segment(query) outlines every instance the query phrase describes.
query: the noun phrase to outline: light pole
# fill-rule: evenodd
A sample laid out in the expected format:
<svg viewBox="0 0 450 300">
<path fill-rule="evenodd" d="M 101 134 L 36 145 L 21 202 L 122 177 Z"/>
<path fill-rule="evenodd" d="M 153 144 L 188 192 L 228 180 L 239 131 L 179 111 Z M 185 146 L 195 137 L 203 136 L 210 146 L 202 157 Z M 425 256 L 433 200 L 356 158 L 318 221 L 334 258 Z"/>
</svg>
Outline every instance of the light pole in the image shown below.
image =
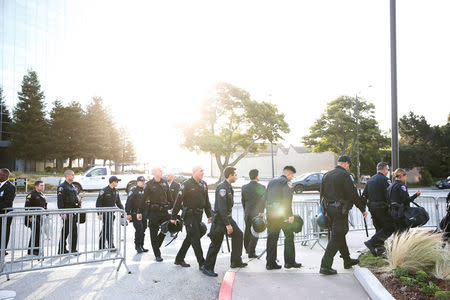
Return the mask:
<svg viewBox="0 0 450 300">
<path fill-rule="evenodd" d="M 360 187 L 360 157 L 359 138 L 359 103 L 358 96 L 356 93 L 356 106 L 355 110 L 356 126 L 356 158 L 357 178 L 357 182 L 358 190 Z"/>
<path fill-rule="evenodd" d="M 397 100 L 397 67 L 396 60 L 397 62 L 396 51 L 396 0 L 390 0 L 390 36 L 391 70 L 391 100 L 392 122 L 392 141 L 391 146 L 392 150 L 391 155 L 391 164 L 393 171 L 399 167 L 399 152 L 398 129 Z"/>
<path fill-rule="evenodd" d="M 272 178 L 274 178 L 274 156 L 273 147 L 273 143 L 271 140 L 271 155 L 272 171 Z"/>
</svg>

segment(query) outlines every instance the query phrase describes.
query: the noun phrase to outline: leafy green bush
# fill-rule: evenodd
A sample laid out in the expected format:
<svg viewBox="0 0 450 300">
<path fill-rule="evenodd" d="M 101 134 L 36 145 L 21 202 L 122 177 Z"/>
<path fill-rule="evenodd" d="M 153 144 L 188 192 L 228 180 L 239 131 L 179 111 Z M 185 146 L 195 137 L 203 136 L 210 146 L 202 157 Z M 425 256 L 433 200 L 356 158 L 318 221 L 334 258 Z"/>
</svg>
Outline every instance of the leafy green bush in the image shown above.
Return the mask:
<svg viewBox="0 0 450 300">
<path fill-rule="evenodd" d="M 437 300 L 449 300 L 450 298 L 450 291 L 436 291 L 434 295 Z"/>
<path fill-rule="evenodd" d="M 440 291 L 440 290 L 439 286 L 435 285 L 433 282 L 429 281 L 428 285 L 427 285 L 423 283 L 422 284 L 423 287 L 419 289 L 419 291 L 428 295 L 431 296 L 435 295 L 436 292 Z"/>
<path fill-rule="evenodd" d="M 426 169 L 422 168 L 422 170 L 420 172 L 421 177 L 419 181 L 421 185 L 426 186 L 431 186 L 433 183 L 433 179 L 431 173 Z"/>
<path fill-rule="evenodd" d="M 404 277 L 408 276 L 408 269 L 404 268 L 400 266 L 397 266 L 394 270 L 394 271 L 396 275 L 396 277 Z"/>
<path fill-rule="evenodd" d="M 427 273 L 423 271 L 420 270 L 416 272 L 415 276 L 418 281 L 423 282 L 427 282 L 429 279 L 429 277 Z"/>
<path fill-rule="evenodd" d="M 400 278 L 406 286 L 411 286 L 415 285 L 418 281 L 416 279 L 405 276 L 400 276 Z"/>
</svg>

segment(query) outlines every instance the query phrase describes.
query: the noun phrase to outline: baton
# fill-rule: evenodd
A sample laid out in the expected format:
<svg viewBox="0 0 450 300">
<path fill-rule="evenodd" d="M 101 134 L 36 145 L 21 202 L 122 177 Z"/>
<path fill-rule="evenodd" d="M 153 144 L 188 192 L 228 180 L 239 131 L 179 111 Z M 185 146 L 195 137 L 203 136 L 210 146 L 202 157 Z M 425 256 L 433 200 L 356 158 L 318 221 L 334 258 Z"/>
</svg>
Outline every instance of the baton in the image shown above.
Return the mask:
<svg viewBox="0 0 450 300">
<path fill-rule="evenodd" d="M 366 218 L 362 218 L 364 219 L 364 223 L 366 235 L 366 237 L 369 237 L 368 230 L 367 221 L 366 223 Z"/>
<path fill-rule="evenodd" d="M 226 235 L 226 241 L 228 252 L 230 252 L 230 247 L 228 234 L 226 233 L 225 237 Z"/>
</svg>

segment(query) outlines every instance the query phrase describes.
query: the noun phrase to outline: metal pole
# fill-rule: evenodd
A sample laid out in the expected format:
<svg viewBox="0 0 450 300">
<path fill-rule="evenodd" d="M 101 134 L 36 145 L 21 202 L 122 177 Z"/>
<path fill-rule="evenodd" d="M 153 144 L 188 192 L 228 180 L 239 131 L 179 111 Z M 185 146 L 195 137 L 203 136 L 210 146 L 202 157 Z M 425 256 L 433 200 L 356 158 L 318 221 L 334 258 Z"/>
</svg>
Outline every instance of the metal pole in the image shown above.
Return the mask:
<svg viewBox="0 0 450 300">
<path fill-rule="evenodd" d="M 399 152 L 398 129 L 397 100 L 397 68 L 396 45 L 396 0 L 390 0 L 390 36 L 391 58 L 391 100 L 392 122 L 392 145 L 391 143 L 392 151 L 391 155 L 392 157 L 392 169 L 394 170 L 399 167 Z"/>
<path fill-rule="evenodd" d="M 272 171 L 272 178 L 274 178 L 274 157 L 273 148 L 273 144 L 271 141 L 271 155 Z"/>
<path fill-rule="evenodd" d="M 356 126 L 356 158 L 357 178 L 357 186 L 359 190 L 360 188 L 360 157 L 359 138 L 359 102 L 357 94 L 356 97 L 356 106 L 355 110 Z"/>
</svg>

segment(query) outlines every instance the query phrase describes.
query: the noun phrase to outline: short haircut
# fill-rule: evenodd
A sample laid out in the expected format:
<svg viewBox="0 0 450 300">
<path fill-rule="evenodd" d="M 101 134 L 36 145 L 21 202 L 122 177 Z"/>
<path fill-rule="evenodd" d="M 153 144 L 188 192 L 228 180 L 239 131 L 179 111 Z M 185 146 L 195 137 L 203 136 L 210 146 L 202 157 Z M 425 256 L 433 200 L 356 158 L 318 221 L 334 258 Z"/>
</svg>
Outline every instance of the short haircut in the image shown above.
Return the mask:
<svg viewBox="0 0 450 300">
<path fill-rule="evenodd" d="M 253 180 L 257 178 L 259 174 L 259 171 L 256 169 L 252 169 L 251 171 L 250 169 L 249 176 L 251 180 Z"/>
<path fill-rule="evenodd" d="M 0 171 L 8 175 L 9 177 L 10 173 L 9 169 L 5 168 L 1 168 L 3 169 L 0 169 Z"/>
<path fill-rule="evenodd" d="M 234 174 L 234 173 L 236 169 L 236 168 L 229 166 L 225 168 L 224 171 L 224 175 L 225 179 L 228 179 L 230 175 Z"/>
<path fill-rule="evenodd" d="M 71 174 L 75 174 L 74 173 L 72 170 L 68 169 L 69 170 L 64 171 L 64 176 L 66 177 Z"/>
<path fill-rule="evenodd" d="M 395 178 L 399 178 L 406 175 L 406 171 L 403 169 L 399 168 L 395 170 L 393 174 Z"/>
<path fill-rule="evenodd" d="M 286 166 L 283 168 L 283 172 L 288 171 L 293 172 L 291 173 L 296 173 L 296 169 L 292 166 Z"/>
<path fill-rule="evenodd" d="M 34 185 L 35 187 L 40 185 L 40 184 L 44 182 L 40 180 L 36 180 L 38 181 L 35 181 Z"/>
<path fill-rule="evenodd" d="M 377 165 L 377 171 L 381 171 L 385 169 L 387 166 L 388 168 L 388 163 L 384 162 L 379 162 Z"/>
</svg>

